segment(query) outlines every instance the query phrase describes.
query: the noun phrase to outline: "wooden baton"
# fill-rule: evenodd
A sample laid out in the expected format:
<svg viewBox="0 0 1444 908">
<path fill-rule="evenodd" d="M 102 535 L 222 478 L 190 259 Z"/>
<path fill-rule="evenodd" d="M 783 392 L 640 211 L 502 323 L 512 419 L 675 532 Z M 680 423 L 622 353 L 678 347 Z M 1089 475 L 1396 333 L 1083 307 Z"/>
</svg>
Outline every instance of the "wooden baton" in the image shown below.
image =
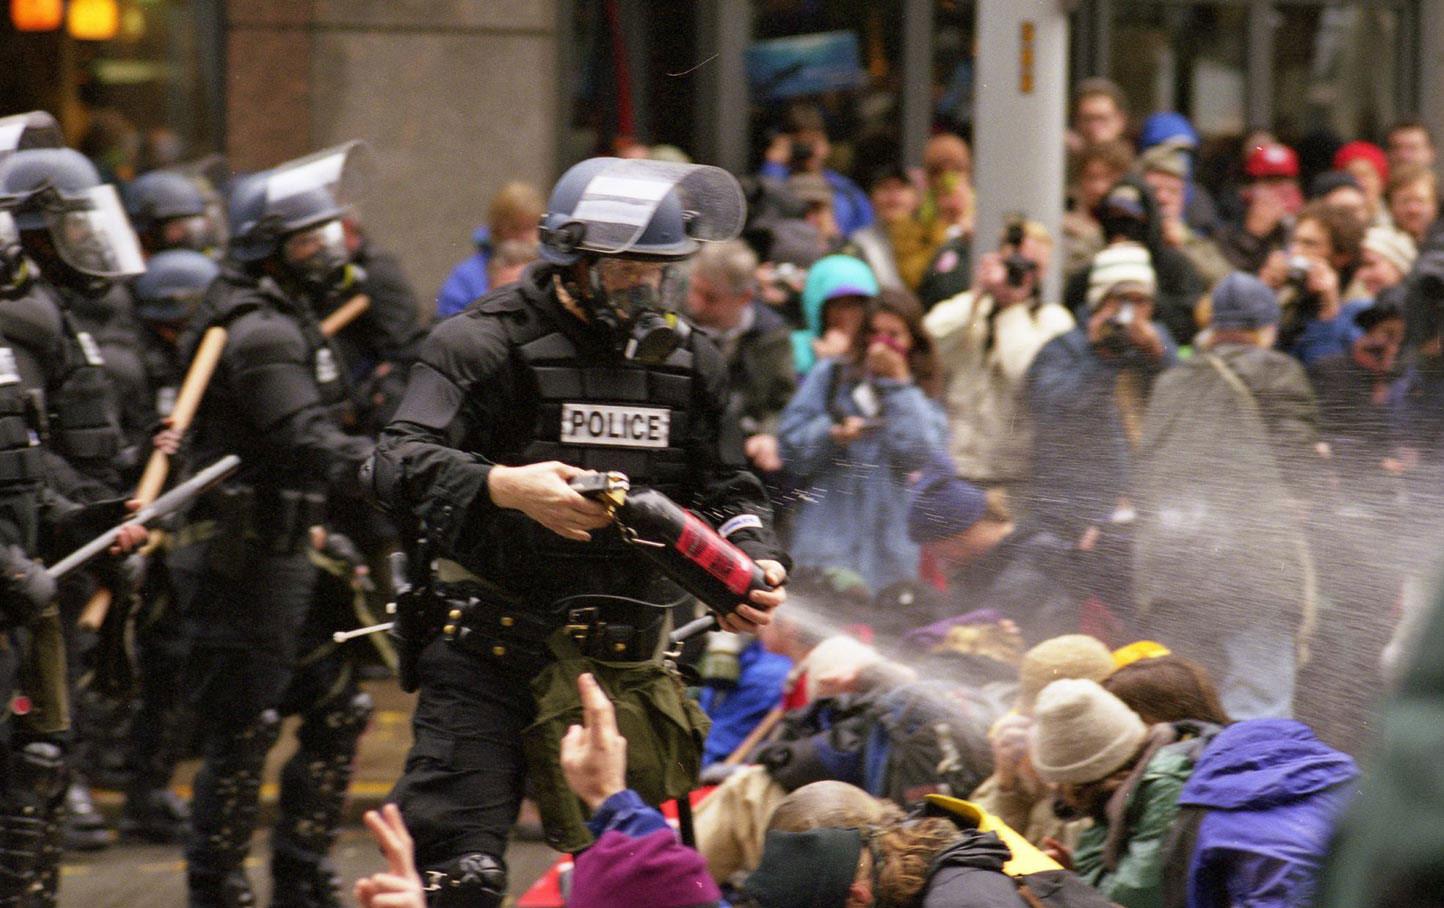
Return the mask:
<svg viewBox="0 0 1444 908">
<path fill-rule="evenodd" d="M 368 295 L 363 293 L 353 297 L 322 320 L 320 326 L 321 333 L 328 338 L 334 337 L 343 329 L 366 311 L 370 305 L 370 299 Z"/>
</svg>

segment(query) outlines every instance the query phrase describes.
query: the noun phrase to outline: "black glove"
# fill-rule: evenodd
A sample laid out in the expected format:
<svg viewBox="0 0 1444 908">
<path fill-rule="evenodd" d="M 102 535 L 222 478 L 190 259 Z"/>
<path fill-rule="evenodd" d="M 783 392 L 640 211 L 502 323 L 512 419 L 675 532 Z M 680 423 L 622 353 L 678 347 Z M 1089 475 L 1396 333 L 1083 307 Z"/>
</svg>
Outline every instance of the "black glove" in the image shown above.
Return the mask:
<svg viewBox="0 0 1444 908">
<path fill-rule="evenodd" d="M 56 582 L 38 562 L 31 560 L 19 546 L 11 545 L 0 549 L 0 574 L 3 578 L 3 584 L 0 588 L 0 621 L 8 628 L 27 624 L 54 600 L 56 593 Z"/>
</svg>

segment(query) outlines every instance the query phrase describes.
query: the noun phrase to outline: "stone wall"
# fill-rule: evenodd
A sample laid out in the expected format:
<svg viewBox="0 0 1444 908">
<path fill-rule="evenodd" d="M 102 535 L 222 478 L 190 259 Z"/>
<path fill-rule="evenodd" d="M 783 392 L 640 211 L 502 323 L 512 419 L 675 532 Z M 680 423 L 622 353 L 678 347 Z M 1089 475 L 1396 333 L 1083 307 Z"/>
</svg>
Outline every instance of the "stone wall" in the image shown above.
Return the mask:
<svg viewBox="0 0 1444 908">
<path fill-rule="evenodd" d="M 253 169 L 354 138 L 365 139 L 374 149 L 377 168 L 361 212 L 374 241 L 400 255 L 426 310 L 451 267 L 471 251 L 471 230 L 483 220 L 489 196 L 507 179 L 528 179 L 545 189 L 556 172 L 557 89 L 557 0 L 232 0 L 228 4 L 228 151 L 236 169 Z"/>
</svg>

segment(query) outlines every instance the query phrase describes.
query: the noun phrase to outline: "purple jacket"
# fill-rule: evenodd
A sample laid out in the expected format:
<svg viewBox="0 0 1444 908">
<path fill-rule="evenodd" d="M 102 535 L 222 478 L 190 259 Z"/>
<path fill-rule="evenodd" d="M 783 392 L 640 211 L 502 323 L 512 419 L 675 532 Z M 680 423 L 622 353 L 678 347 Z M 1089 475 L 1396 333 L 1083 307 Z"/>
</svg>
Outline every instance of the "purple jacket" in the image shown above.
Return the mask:
<svg viewBox="0 0 1444 908">
<path fill-rule="evenodd" d="M 1181 793 L 1179 806 L 1204 809 L 1188 873 L 1187 904 L 1191 908 L 1243 905 L 1253 908 L 1292 908 L 1311 904 L 1312 891 L 1339 812 L 1355 791 L 1358 769 L 1350 757 L 1321 743 L 1307 726 L 1294 720 L 1261 719 L 1237 722 L 1218 733 L 1208 745 Z"/>
</svg>

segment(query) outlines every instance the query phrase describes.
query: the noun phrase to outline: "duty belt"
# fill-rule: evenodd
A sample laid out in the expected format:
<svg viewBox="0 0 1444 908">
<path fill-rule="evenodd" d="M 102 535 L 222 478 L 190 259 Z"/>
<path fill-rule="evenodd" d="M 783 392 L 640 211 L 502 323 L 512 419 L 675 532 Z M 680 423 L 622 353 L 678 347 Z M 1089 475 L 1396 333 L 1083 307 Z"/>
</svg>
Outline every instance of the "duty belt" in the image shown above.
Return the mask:
<svg viewBox="0 0 1444 908">
<path fill-rule="evenodd" d="M 665 610 L 645 605 L 619 602 L 610 597 L 581 595 L 567 598 L 576 607 L 551 609 L 511 597 L 475 575 L 455 580 L 456 571 L 438 571 L 437 591 L 444 616 L 440 631 L 445 638 L 465 650 L 492 659 L 542 664 L 553 659 L 547 641 L 559 627 L 564 628 L 584 657 L 607 661 L 646 661 L 656 655 L 667 626 Z"/>
</svg>

